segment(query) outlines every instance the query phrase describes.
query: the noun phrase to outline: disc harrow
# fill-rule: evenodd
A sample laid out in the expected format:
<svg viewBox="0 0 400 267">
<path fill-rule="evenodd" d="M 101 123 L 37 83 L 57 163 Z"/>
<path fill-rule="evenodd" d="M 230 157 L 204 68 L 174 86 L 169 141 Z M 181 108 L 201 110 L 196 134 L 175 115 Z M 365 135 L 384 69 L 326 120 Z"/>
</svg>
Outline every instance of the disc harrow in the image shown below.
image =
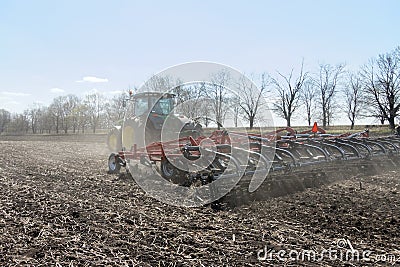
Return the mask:
<svg viewBox="0 0 400 267">
<path fill-rule="evenodd" d="M 337 179 L 350 178 L 360 174 L 365 175 L 375 174 L 388 169 L 396 169 L 400 161 L 400 137 L 395 135 L 382 137 L 369 137 L 368 129 L 360 133 L 335 135 L 326 133 L 323 129 L 319 128 L 308 131 L 297 133 L 289 126 L 266 134 L 251 134 L 240 132 L 217 130 L 207 137 L 202 136 L 195 139 L 190 136 L 165 142 L 155 142 L 140 148 L 134 145 L 130 148 L 111 154 L 109 158 L 109 173 L 116 173 L 123 167 L 134 161 L 158 171 L 165 179 L 182 186 L 201 186 L 220 179 L 227 179 L 239 176 L 240 180 L 228 194 L 220 200 L 235 206 L 252 201 L 299 191 L 309 187 L 315 187 Z"/>
</svg>

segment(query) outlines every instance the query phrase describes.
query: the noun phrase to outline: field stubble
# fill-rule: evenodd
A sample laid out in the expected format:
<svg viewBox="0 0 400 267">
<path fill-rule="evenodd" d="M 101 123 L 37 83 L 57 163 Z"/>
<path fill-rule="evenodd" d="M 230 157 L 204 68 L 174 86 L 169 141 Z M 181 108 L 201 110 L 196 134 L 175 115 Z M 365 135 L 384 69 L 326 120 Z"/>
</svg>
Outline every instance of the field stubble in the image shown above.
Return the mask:
<svg viewBox="0 0 400 267">
<path fill-rule="evenodd" d="M 276 258 L 262 262 L 257 259 L 257 252 L 266 247 L 276 250 L 297 250 L 312 249 L 317 251 L 330 246 L 338 239 L 349 239 L 355 249 L 368 249 L 377 254 L 389 253 L 400 257 L 399 235 L 400 217 L 399 203 L 400 185 L 398 172 L 393 172 L 367 177 L 355 177 L 326 186 L 233 209 L 217 212 L 208 207 L 194 208 L 171 207 L 148 197 L 130 178 L 106 174 L 106 161 L 108 154 L 105 145 L 98 140 L 86 140 L 64 139 L 47 137 L 41 140 L 0 141 L 1 154 L 0 163 L 0 265 L 26 265 L 45 266 L 59 264 L 63 266 L 80 265 L 195 266 L 218 266 L 299 265 L 312 266 L 325 265 L 338 266 L 355 264 L 325 258 L 320 261 L 289 261 L 283 262 Z"/>
</svg>

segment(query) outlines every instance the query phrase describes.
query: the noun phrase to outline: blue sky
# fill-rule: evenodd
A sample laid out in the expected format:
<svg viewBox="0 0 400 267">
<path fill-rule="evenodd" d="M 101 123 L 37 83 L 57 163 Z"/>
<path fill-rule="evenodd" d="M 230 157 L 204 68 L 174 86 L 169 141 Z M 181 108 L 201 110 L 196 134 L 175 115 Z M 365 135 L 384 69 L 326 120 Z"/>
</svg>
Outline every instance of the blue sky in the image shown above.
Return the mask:
<svg viewBox="0 0 400 267">
<path fill-rule="evenodd" d="M 94 89 L 111 94 L 135 85 L 139 85 L 153 74 L 172 65 L 192 61 L 211 61 L 229 65 L 246 73 L 260 73 L 265 71 L 274 75 L 276 70 L 286 73 L 292 68 L 298 68 L 303 57 L 307 71 L 315 72 L 319 63 L 335 64 L 345 62 L 349 69 L 355 69 L 380 53 L 388 52 L 400 45 L 400 15 L 400 1 L 395 0 L 375 1 L 310 1 L 171 1 L 44 1 L 0 0 L 0 108 L 5 108 L 12 112 L 20 112 L 35 101 L 48 105 L 56 95 L 71 93 L 79 95 Z"/>
</svg>

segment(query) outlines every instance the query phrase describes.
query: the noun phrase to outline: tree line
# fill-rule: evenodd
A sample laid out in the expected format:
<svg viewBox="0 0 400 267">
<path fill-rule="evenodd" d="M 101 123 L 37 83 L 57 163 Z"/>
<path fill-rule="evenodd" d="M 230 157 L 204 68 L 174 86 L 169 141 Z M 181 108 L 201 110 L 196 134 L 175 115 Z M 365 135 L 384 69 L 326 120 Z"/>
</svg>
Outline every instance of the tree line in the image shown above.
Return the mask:
<svg viewBox="0 0 400 267">
<path fill-rule="evenodd" d="M 349 121 L 351 130 L 355 127 L 356 120 L 364 118 L 374 118 L 382 124 L 388 122 L 391 129 L 395 128 L 400 108 L 400 46 L 392 51 L 378 55 L 376 58 L 372 58 L 356 71 L 348 71 L 345 64 L 320 64 L 316 71 L 308 71 L 304 69 L 304 59 L 296 74 L 293 68 L 287 75 L 277 71 L 275 75 L 264 73 L 251 79 L 258 80 L 258 88 L 244 80 L 233 81 L 228 72 L 222 71 L 214 75 L 212 84 L 200 84 L 177 88 L 178 103 L 190 100 L 189 104 L 181 107 L 185 114 L 202 115 L 206 117 L 203 122 L 207 127 L 207 120 L 213 118 L 220 127 L 229 116 L 237 125 L 238 117 L 248 122 L 248 127 L 253 128 L 254 124 L 263 120 L 260 110 L 265 109 L 265 99 L 271 100 L 272 104 L 271 110 L 278 116 L 285 120 L 287 126 L 291 126 L 294 118 L 305 120 L 309 126 L 314 121 L 318 121 L 323 127 L 330 126 L 338 117 L 346 116 Z M 173 81 L 166 79 L 160 79 L 163 81 L 149 81 L 149 88 L 156 90 L 161 84 L 173 87 Z M 233 95 L 226 87 L 233 83 L 240 91 Z M 204 99 L 211 99 L 211 104 L 203 105 Z M 179 80 L 174 82 L 179 85 Z"/>
<path fill-rule="evenodd" d="M 125 98 L 124 94 L 118 95 L 111 99 L 107 99 L 102 93 L 92 93 L 81 98 L 71 94 L 54 98 L 52 102 L 49 106 L 44 106 L 39 104 L 35 104 L 20 114 L 12 114 L 4 109 L 0 109 L 0 133 L 6 132 L 9 133 L 31 133 L 35 134 L 52 133 L 84 133 L 89 130 L 94 133 L 101 128 L 109 128 L 113 123 L 123 119 L 123 102 Z"/>
<path fill-rule="evenodd" d="M 328 64 L 320 64 L 318 70 L 313 73 L 304 71 L 302 64 L 298 75 L 293 75 L 293 68 L 289 75 L 284 75 L 278 72 L 278 78 L 272 78 L 271 81 L 277 96 L 277 101 L 273 104 L 275 113 L 287 121 L 287 126 L 291 126 L 293 116 L 300 113 L 305 114 L 304 118 L 310 126 L 312 120 L 319 120 L 323 126 L 328 126 L 340 115 L 344 113 L 350 122 L 352 130 L 357 119 L 368 117 L 376 118 L 383 124 L 387 121 L 391 129 L 395 128 L 396 119 L 399 115 L 400 103 L 400 46 L 392 51 L 381 54 L 371 59 L 356 72 L 347 71 L 345 64 L 332 65 Z"/>
<path fill-rule="evenodd" d="M 177 99 L 177 112 L 196 119 L 206 127 L 214 125 L 220 128 L 228 118 L 237 126 L 240 118 L 247 122 L 249 127 L 253 128 L 256 122 L 261 122 L 265 119 L 259 110 L 267 108 L 264 99 L 271 99 L 273 112 L 286 121 L 287 126 L 291 126 L 294 118 L 304 119 L 309 126 L 314 121 L 319 121 L 322 126 L 329 126 L 340 116 L 347 115 L 352 130 L 357 119 L 368 117 L 377 118 L 383 124 L 388 121 L 390 129 L 394 129 L 400 108 L 400 46 L 392 51 L 381 54 L 371 59 L 356 72 L 347 71 L 345 64 L 320 64 L 316 71 L 308 71 L 304 69 L 304 59 L 295 73 L 294 68 L 287 74 L 277 71 L 275 75 L 264 73 L 251 79 L 258 81 L 256 86 L 245 79 L 233 80 L 228 70 L 213 74 L 211 83 L 200 82 L 182 85 L 179 80 L 174 80 L 170 77 L 153 77 L 143 86 L 142 91 L 164 91 L 171 88 Z M 122 120 L 124 115 L 124 102 L 129 95 L 125 92 L 110 99 L 99 93 L 92 93 L 80 98 L 74 95 L 69 95 L 56 97 L 49 106 L 35 104 L 20 114 L 13 114 L 0 108 L 0 133 L 83 133 L 89 131 L 94 133 L 101 128 L 108 128 Z M 240 90 L 235 93 L 227 89 L 233 84 Z"/>
</svg>

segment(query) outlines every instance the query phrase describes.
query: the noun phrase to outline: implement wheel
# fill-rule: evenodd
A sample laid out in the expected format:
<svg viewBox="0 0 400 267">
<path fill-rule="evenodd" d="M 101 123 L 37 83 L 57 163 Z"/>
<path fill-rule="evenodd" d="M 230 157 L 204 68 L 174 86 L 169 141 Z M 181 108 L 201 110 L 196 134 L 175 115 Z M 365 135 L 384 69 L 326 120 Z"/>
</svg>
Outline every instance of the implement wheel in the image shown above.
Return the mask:
<svg viewBox="0 0 400 267">
<path fill-rule="evenodd" d="M 181 185 L 185 185 L 187 182 L 186 176 L 185 172 L 182 171 L 169 162 L 167 159 L 161 161 L 160 171 L 163 178 L 175 184 Z"/>
<path fill-rule="evenodd" d="M 111 153 L 108 159 L 108 173 L 112 174 L 116 174 L 120 172 L 121 166 L 118 161 L 117 159 L 118 155 L 115 153 Z"/>
<path fill-rule="evenodd" d="M 177 175 L 178 175 L 179 170 L 172 164 L 167 160 L 163 160 L 162 162 L 161 160 L 161 175 L 166 179 L 170 181 Z"/>
</svg>

